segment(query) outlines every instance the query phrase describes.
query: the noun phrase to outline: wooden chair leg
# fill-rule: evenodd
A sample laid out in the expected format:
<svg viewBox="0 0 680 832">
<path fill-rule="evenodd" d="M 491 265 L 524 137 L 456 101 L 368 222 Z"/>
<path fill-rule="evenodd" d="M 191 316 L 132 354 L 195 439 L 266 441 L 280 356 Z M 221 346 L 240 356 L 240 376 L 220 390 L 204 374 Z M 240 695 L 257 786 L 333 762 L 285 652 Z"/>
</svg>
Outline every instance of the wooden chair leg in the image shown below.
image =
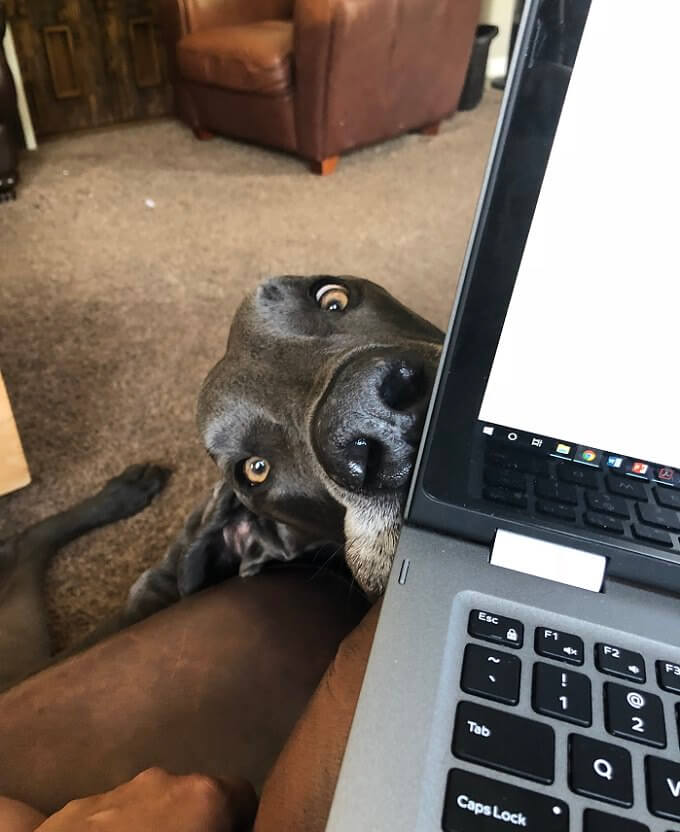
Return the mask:
<svg viewBox="0 0 680 832">
<path fill-rule="evenodd" d="M 192 129 L 195 136 L 198 140 L 205 141 L 215 138 L 215 134 L 212 132 L 202 128 L 196 127 Z"/>
<path fill-rule="evenodd" d="M 320 175 L 324 176 L 332 174 L 335 170 L 338 164 L 340 157 L 336 155 L 319 161 L 314 161 L 311 163 L 312 171 Z"/>
<path fill-rule="evenodd" d="M 440 127 L 441 122 L 437 122 L 421 127 L 419 131 L 422 135 L 435 136 L 439 133 Z"/>
</svg>

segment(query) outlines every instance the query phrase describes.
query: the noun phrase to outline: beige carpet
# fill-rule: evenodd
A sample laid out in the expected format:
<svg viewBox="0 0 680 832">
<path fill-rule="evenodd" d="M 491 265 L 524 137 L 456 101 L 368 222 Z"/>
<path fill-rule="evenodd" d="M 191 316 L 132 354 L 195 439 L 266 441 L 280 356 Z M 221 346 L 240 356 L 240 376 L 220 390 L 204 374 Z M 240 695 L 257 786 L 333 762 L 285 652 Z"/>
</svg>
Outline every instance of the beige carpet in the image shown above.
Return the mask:
<svg viewBox="0 0 680 832">
<path fill-rule="evenodd" d="M 407 304 L 442 327 L 446 324 L 499 103 L 499 94 L 490 90 L 477 110 L 456 115 L 436 138 L 412 135 L 345 157 L 333 177 L 315 178 L 298 159 L 220 139 L 200 144 L 181 125 L 166 121 L 59 138 L 24 160 L 19 201 L 0 207 L 0 361 L 34 478 L 32 486 L 0 500 L 0 538 L 85 496 L 132 461 L 157 460 L 171 465 L 175 472 L 165 493 L 141 515 L 78 540 L 58 555 L 48 577 L 48 594 L 56 645 L 69 644 L 123 601 L 128 587 L 141 571 L 155 561 L 214 475 L 194 428 L 194 400 L 204 374 L 221 355 L 232 313 L 244 292 L 264 276 L 280 273 L 355 273 L 380 282 Z"/>
</svg>

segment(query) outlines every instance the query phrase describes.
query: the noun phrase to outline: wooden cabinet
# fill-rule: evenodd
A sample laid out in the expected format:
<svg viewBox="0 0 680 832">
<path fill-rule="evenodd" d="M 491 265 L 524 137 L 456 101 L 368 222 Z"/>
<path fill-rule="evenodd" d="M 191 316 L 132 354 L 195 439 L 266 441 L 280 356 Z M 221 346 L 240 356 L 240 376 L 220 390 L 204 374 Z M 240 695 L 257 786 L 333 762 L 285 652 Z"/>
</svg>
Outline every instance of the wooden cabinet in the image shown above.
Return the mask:
<svg viewBox="0 0 680 832">
<path fill-rule="evenodd" d="M 22 487 L 30 483 L 30 476 L 24 455 L 5 386 L 0 373 L 0 496 Z"/>
<path fill-rule="evenodd" d="M 166 60 L 150 0 L 6 0 L 29 105 L 37 133 L 44 135 L 160 116 L 170 112 L 172 97 L 167 72 Z"/>
</svg>

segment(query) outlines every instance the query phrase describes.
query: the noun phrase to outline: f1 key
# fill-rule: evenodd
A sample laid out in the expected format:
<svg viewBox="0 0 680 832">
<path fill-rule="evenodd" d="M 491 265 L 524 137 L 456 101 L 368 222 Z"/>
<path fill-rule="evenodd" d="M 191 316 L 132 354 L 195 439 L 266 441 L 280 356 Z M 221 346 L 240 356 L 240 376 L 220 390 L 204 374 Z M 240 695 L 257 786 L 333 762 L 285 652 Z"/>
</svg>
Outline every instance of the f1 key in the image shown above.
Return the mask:
<svg viewBox="0 0 680 832">
<path fill-rule="evenodd" d="M 582 639 L 575 635 L 549 628 L 539 627 L 535 633 L 535 651 L 542 656 L 576 665 L 582 665 L 584 661 L 584 645 Z"/>
</svg>

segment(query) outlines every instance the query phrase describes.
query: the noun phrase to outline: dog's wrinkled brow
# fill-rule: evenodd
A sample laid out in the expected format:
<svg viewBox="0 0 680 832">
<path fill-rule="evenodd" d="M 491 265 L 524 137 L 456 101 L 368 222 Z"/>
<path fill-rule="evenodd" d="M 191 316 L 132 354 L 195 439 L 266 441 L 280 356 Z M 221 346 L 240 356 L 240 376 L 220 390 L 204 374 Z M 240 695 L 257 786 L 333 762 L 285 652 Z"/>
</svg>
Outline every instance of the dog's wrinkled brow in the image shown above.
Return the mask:
<svg viewBox="0 0 680 832">
<path fill-rule="evenodd" d="M 257 445 L 266 437 L 282 432 L 283 427 L 277 420 L 274 414 L 261 405 L 251 400 L 235 397 L 226 396 L 220 407 L 212 412 L 210 418 L 199 424 L 206 449 L 210 454 L 233 458 L 241 456 L 245 453 L 255 454 L 262 451 Z"/>
</svg>

